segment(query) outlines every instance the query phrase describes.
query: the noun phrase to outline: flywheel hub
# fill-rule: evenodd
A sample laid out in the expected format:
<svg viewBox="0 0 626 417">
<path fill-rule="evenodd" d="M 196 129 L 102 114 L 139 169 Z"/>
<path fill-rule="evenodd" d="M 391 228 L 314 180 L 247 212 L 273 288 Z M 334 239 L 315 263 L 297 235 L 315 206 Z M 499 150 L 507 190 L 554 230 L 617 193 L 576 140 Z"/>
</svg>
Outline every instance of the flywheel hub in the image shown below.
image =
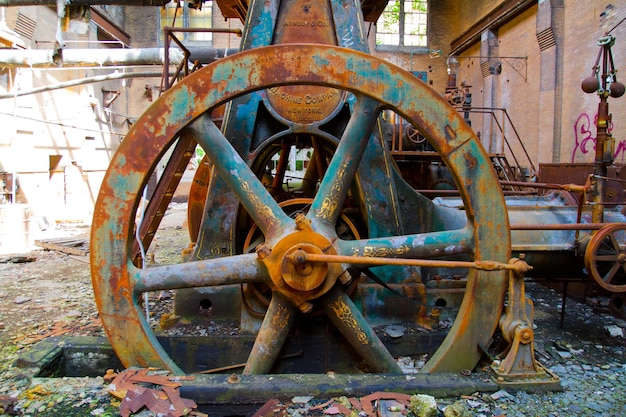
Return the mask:
<svg viewBox="0 0 626 417">
<path fill-rule="evenodd" d="M 298 291 L 311 291 L 320 287 L 324 282 L 327 276 L 328 266 L 324 263 L 314 263 L 305 261 L 301 254 L 303 252 L 310 254 L 323 254 L 322 250 L 313 245 L 307 244 L 295 245 L 285 253 L 281 266 L 283 279 L 288 286 Z"/>
<path fill-rule="evenodd" d="M 303 252 L 310 254 L 317 254 L 336 255 L 337 253 L 334 247 L 326 237 L 314 231 L 309 226 L 304 229 L 297 231 L 285 237 L 270 249 L 264 245 L 256 249 L 260 259 L 266 266 L 275 288 L 288 298 L 297 306 L 321 296 L 329 291 L 336 282 L 342 271 L 341 265 L 336 263 L 324 263 L 303 261 L 298 255 Z"/>
</svg>

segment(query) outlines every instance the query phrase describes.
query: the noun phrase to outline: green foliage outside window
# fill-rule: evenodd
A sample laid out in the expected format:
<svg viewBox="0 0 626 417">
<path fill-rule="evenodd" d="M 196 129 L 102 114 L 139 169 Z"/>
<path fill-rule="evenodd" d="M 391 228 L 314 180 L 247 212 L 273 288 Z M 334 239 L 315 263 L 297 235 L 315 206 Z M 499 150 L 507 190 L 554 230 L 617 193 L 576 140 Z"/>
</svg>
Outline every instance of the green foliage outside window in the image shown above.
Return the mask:
<svg viewBox="0 0 626 417">
<path fill-rule="evenodd" d="M 376 45 L 396 46 L 400 47 L 405 46 L 427 46 L 427 30 L 428 0 L 391 0 L 387 5 L 377 23 Z"/>
</svg>

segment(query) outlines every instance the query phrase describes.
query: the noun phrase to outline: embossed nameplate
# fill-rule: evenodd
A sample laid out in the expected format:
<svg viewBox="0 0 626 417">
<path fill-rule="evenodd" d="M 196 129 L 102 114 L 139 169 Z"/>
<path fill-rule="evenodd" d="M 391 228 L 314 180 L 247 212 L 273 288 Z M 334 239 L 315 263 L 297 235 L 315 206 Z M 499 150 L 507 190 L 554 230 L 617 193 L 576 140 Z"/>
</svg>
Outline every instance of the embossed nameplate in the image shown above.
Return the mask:
<svg viewBox="0 0 626 417">
<path fill-rule="evenodd" d="M 312 43 L 332 45 L 337 45 L 336 33 L 329 3 L 322 1 L 313 2 L 309 0 L 291 0 L 281 2 L 281 8 L 274 35 L 274 44 L 297 43 Z M 345 94 L 337 89 L 326 87 L 293 85 L 270 88 L 266 90 L 267 100 L 275 111 L 282 117 L 295 123 L 308 124 L 319 122 L 330 116 L 344 100 Z"/>
</svg>

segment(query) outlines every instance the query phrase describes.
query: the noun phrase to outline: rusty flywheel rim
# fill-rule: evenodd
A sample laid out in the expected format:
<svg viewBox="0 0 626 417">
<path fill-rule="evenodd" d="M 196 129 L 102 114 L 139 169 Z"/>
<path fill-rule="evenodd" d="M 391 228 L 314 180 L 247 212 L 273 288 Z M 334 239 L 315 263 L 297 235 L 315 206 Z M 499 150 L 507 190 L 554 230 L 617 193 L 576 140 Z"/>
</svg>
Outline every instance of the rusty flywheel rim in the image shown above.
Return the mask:
<svg viewBox="0 0 626 417">
<path fill-rule="evenodd" d="M 268 272 L 255 253 L 144 269 L 135 268 L 130 255 L 133 238 L 133 221 L 142 190 L 159 159 L 181 131 L 211 109 L 241 95 L 276 85 L 305 84 L 330 86 L 351 92 L 357 99 L 357 109 L 350 122 L 365 114 L 373 121 L 381 109 L 390 108 L 421 129 L 450 169 L 466 207 L 468 226 L 461 230 L 432 233 L 431 238 L 450 239 L 458 246 L 469 245 L 474 259 L 507 262 L 510 257 L 510 239 L 508 217 L 495 173 L 476 136 L 452 107 L 428 87 L 407 72 L 375 57 L 348 49 L 327 46 L 291 44 L 254 49 L 227 57 L 190 75 L 165 93 L 138 119 L 114 156 L 101 187 L 94 213 L 91 238 L 91 270 L 96 301 L 104 327 L 115 351 L 125 366 L 153 366 L 167 368 L 178 373 L 183 372 L 159 344 L 140 307 L 141 294 L 148 291 L 264 281 L 269 282 Z M 445 340 L 423 369 L 427 372 L 452 371 L 474 367 L 481 355 L 479 347 L 486 345 L 494 332 L 501 314 L 507 282 L 505 271 L 470 271 L 465 295 L 455 322 Z M 221 174 L 235 170 L 239 176 L 230 186 L 263 231 L 269 248 L 294 235 L 295 224 L 274 201 L 264 200 L 261 208 L 255 196 L 265 196 L 267 192 L 215 126 L 207 128 L 206 138 L 199 138 L 198 143 L 210 144 L 215 155 L 233 155 L 220 161 Z M 353 343 L 372 344 L 361 353 L 375 363 L 390 356 L 369 325 L 359 323 Z M 341 289 L 335 286 L 322 294 L 328 301 L 327 316 L 359 315 Z M 281 318 L 281 326 L 288 326 L 293 317 L 293 306 L 285 294 L 277 293 L 267 313 Z M 320 198 L 313 207 L 313 227 L 318 231 L 325 222 L 332 224 L 338 215 L 336 208 L 325 204 Z M 256 358 L 254 348 L 246 368 L 248 373 L 263 373 L 268 371 L 263 358 Z M 259 332 L 256 343 L 272 348 L 276 329 Z M 442 242 L 440 249 L 449 248 L 448 242 Z M 386 372 L 385 364 L 376 372 Z M 323 232 L 314 232 L 324 240 Z"/>
</svg>

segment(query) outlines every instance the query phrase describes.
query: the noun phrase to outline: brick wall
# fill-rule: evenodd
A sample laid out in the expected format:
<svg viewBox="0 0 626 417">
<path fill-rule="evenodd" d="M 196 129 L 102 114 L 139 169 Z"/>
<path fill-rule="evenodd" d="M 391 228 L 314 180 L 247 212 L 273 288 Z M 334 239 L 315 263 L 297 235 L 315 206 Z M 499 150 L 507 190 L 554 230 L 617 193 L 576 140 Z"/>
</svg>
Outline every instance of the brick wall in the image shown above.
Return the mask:
<svg viewBox="0 0 626 417">
<path fill-rule="evenodd" d="M 462 57 L 481 56 L 485 51 L 478 42 L 460 54 L 461 72 L 458 83 L 464 80 L 472 86 L 473 105 L 477 107 L 487 105 L 504 108 L 508 111 L 536 167 L 540 162 L 592 162 L 594 157 L 595 119 L 598 103 L 598 95 L 584 94 L 580 86 L 582 79 L 590 75 L 599 50 L 596 40 L 626 17 L 626 0 L 609 1 L 544 0 L 494 31 L 499 56 L 528 57 L 522 60 L 500 58 L 501 70 L 499 74 L 486 74 L 480 64 L 484 59 Z M 622 162 L 626 159 L 626 96 L 618 99 L 609 98 L 610 111 L 613 115 L 616 160 Z M 626 23 L 622 23 L 611 32 L 617 39 L 613 52 L 619 81 L 624 82 L 626 78 L 622 74 L 626 66 Z M 472 115 L 472 127 L 483 134 L 488 130 L 485 116 Z M 545 38 L 547 28 L 553 31 L 553 44 Z M 513 143 L 512 148 L 516 156 L 522 156 L 521 148 Z M 500 142 L 492 151 L 509 151 Z M 460 27 L 464 27 L 465 10 L 461 7 Z M 491 143 L 484 136 L 483 143 Z"/>
<path fill-rule="evenodd" d="M 157 47 L 158 32 L 158 25 L 159 7 L 129 6 L 125 8 L 125 21 L 126 25 L 125 29 L 131 37 L 131 48 L 153 48 Z M 135 78 L 127 85 L 129 101 L 128 106 L 128 113 L 132 120 L 138 118 L 159 95 L 159 91 L 161 83 L 161 76 L 159 75 L 149 78 Z M 144 68 L 142 71 L 149 70 L 159 74 L 162 71 L 162 67 L 155 66 L 148 69 Z"/>
<path fill-rule="evenodd" d="M 583 79 L 591 75 L 591 69 L 595 62 L 599 49 L 596 43 L 599 38 L 626 17 L 626 1 L 592 1 L 578 2 L 571 0 L 565 2 L 565 30 L 563 85 L 563 115 L 562 120 L 563 132 L 562 161 L 590 162 L 594 159 L 593 148 L 587 153 L 582 145 L 589 136 L 595 137 L 595 127 L 593 122 L 596 115 L 599 100 L 597 95 L 583 93 L 580 86 Z M 621 150 L 626 142 L 626 96 L 616 99 L 609 98 L 609 109 L 613 116 L 614 128 L 613 132 L 616 142 L 617 161 L 626 163 L 626 156 Z M 616 68 L 618 69 L 618 81 L 626 83 L 626 21 L 611 32 L 616 38 L 616 44 L 612 49 Z"/>
<path fill-rule="evenodd" d="M 501 0 L 483 0 L 479 1 L 456 1 L 458 9 L 458 19 L 455 23 L 455 31 L 457 36 L 470 28 L 474 23 L 494 9 L 504 1 Z"/>
<path fill-rule="evenodd" d="M 131 37 L 132 48 L 142 48 L 155 47 L 157 42 L 158 12 L 158 7 L 127 6 L 125 9 L 126 13 L 125 22 L 125 29 Z"/>
</svg>

